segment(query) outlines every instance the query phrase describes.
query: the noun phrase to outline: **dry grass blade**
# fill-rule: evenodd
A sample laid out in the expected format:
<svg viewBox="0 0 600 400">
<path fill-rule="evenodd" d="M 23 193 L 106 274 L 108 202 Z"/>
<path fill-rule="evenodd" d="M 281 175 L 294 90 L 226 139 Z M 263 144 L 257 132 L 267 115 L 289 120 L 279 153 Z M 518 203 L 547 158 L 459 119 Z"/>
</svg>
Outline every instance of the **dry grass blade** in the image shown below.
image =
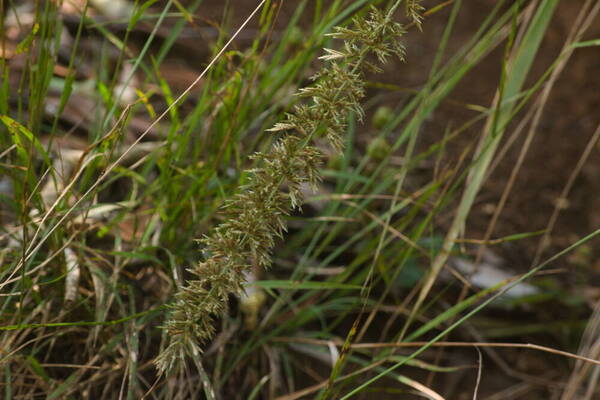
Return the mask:
<svg viewBox="0 0 600 400">
<path fill-rule="evenodd" d="M 473 395 L 473 400 L 477 400 L 478 396 L 479 389 L 481 381 L 483 366 L 482 358 L 482 354 L 478 347 L 476 347 L 476 348 L 478 355 L 478 363 L 476 383 Z"/>
<path fill-rule="evenodd" d="M 418 348 L 429 344 L 430 347 L 478 347 L 501 348 L 519 348 L 530 349 L 558 355 L 596 365 L 600 365 L 600 360 L 587 357 L 555 349 L 540 345 L 528 343 L 472 342 L 421 342 L 385 343 L 361 343 L 351 344 L 349 348 L 356 349 L 368 349 L 391 348 Z M 332 341 L 327 341 L 315 339 L 293 338 L 286 338 L 282 337 L 273 339 L 276 341 L 285 343 L 290 342 L 296 342 L 327 346 Z M 341 347 L 341 342 L 337 341 L 336 344 Z"/>
<path fill-rule="evenodd" d="M 592 399 L 598 382 L 597 378 L 597 374 L 591 371 L 598 371 L 599 367 L 592 367 L 590 364 L 583 361 L 578 361 L 575 366 L 566 387 L 563 392 L 561 399 L 566 400 L 577 398 L 588 400 Z M 594 312 L 587 326 L 582 339 L 579 351 L 579 355 L 600 359 L 600 302 L 597 302 Z M 586 377 L 588 380 L 588 386 L 586 390 L 582 390 L 585 383 Z"/>
<path fill-rule="evenodd" d="M 543 251 L 547 248 L 549 239 L 554 229 L 557 220 L 562 209 L 561 205 L 566 201 L 573 186 L 582 169 L 595 148 L 600 139 L 600 123 L 596 129 L 578 162 L 569 177 L 559 197 L 544 233 L 540 241 L 534 260 L 534 266 L 543 255 Z M 598 6 L 597 10 L 600 9 Z"/>
</svg>

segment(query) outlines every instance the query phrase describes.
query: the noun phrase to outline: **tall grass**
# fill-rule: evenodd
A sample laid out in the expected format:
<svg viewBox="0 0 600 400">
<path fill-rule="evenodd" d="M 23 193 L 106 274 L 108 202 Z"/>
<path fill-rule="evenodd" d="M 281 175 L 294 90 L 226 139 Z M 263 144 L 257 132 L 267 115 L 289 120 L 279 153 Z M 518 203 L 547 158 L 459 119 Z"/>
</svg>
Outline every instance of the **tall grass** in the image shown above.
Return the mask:
<svg viewBox="0 0 600 400">
<path fill-rule="evenodd" d="M 126 1 L 120 19 L 103 18 L 97 1 L 67 9 L 69 2 L 0 2 L 0 169 L 0 241 L 0 366 L 3 398 L 314 398 L 368 398 L 376 391 L 443 398 L 434 374 L 463 374 L 463 367 L 438 360 L 430 349 L 455 340 L 485 342 L 486 332 L 471 321 L 500 302 L 506 292 L 570 252 L 588 248 L 600 231 L 591 232 L 560 252 L 542 257 L 557 217 L 553 215 L 528 272 L 480 289 L 451 268 L 451 259 L 470 257 L 481 265 L 485 247 L 538 236 L 539 232 L 521 232 L 491 241 L 500 211 L 493 218 L 477 252 L 465 247 L 465 228 L 494 169 L 506 154 L 507 138 L 533 118 L 529 137 L 535 132 L 552 89 L 573 53 L 599 44 L 583 37 L 600 9 L 592 0 L 584 2 L 559 55 L 541 69 L 535 64 L 559 1 L 496 2 L 467 42 L 452 42 L 464 2 L 333 0 L 287 4 L 266 0 L 252 5 L 255 14 L 234 18 L 227 7 L 218 22 L 204 16 L 205 1 Z M 442 120 L 445 132 L 429 132 L 454 91 L 494 51 L 504 54 L 491 105 L 466 105 L 472 116 L 456 127 Z M 182 93 L 168 71 L 169 59 L 185 54 L 196 76 Z M 559 356 L 572 357 L 587 319 L 560 321 L 565 347 Z M 433 54 L 426 57 L 413 48 L 428 37 L 432 21 L 444 24 Z M 404 89 L 409 70 L 423 64 L 421 58 L 431 60 L 416 91 Z M 592 135 L 563 192 L 565 198 L 599 138 Z M 577 364 L 564 396 L 575 394 L 592 371 Z M 184 35 L 190 33 L 207 38 L 201 50 L 185 48 Z M 594 345 L 587 343 L 577 362 L 594 365 Z M 562 290 L 547 291 L 539 281 L 545 301 L 561 302 Z M 560 303 L 581 316 L 583 305 Z M 527 307 L 536 307 L 535 299 L 516 299 Z M 415 351 L 399 352 L 413 342 L 419 342 Z M 388 61 L 397 56 L 407 59 L 406 65 Z M 497 361 L 492 343 L 484 351 Z M 382 77 L 394 77 L 394 84 L 381 83 Z M 596 393 L 591 379 L 585 393 Z M 525 158 L 528 142 L 519 150 Z"/>
</svg>

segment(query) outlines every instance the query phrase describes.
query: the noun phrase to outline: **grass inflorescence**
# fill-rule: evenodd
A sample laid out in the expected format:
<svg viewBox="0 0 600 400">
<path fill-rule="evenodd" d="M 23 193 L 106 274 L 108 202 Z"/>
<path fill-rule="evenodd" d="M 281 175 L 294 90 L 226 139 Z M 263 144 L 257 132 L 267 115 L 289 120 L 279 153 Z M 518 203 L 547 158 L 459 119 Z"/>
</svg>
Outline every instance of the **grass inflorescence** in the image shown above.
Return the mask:
<svg viewBox="0 0 600 400">
<path fill-rule="evenodd" d="M 334 151 L 341 154 L 343 150 L 343 136 L 351 112 L 362 119 L 363 111 L 360 102 L 365 94 L 364 70 L 380 71 L 368 57 L 373 55 L 383 65 L 391 54 L 403 59 L 404 51 L 399 38 L 406 32 L 401 24 L 391 19 L 398 2 L 386 14 L 373 7 L 367 15 L 354 18 L 350 27 L 338 27 L 328 36 L 345 41 L 340 50 L 325 49 L 325 55 L 319 57 L 326 65 L 312 77 L 315 82 L 311 87 L 300 89 L 297 96 L 309 99 L 306 104 L 295 105 L 286 118 L 267 131 L 284 134 L 268 152 L 259 152 L 252 156 L 257 166 L 248 171 L 246 181 L 239 190 L 222 208 L 226 220 L 214 229 L 213 233 L 201 240 L 207 258 L 189 271 L 196 277 L 179 289 L 169 318 L 165 326 L 171 342 L 156 361 L 160 371 L 171 370 L 174 364 L 183 362 L 186 355 L 198 356 L 201 352 L 197 345 L 211 338 L 215 331 L 215 318 L 226 311 L 229 295 L 243 293 L 246 274 L 257 267 L 268 268 L 272 262 L 272 250 L 277 239 L 282 237 L 286 227 L 285 217 L 301 206 L 303 200 L 302 185 L 308 185 L 315 189 L 320 179 L 320 168 L 323 156 L 314 142 L 318 136 L 323 136 Z"/>
</svg>

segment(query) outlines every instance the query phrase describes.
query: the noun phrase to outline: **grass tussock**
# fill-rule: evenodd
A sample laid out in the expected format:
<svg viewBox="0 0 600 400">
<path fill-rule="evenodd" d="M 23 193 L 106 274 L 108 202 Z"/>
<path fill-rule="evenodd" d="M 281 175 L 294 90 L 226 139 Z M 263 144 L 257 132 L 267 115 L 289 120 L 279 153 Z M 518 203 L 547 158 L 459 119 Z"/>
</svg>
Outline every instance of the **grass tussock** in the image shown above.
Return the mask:
<svg viewBox="0 0 600 400">
<path fill-rule="evenodd" d="M 579 73 L 591 69 L 597 47 L 599 2 L 546 0 L 482 2 L 412 0 L 220 1 L 43 1 L 0 2 L 0 399 L 139 399 L 326 399 L 383 398 L 590 399 L 598 397 L 598 298 L 596 289 L 599 228 L 595 199 L 600 131 L 593 107 L 595 78 Z M 565 125 L 579 133 L 565 141 Z"/>
</svg>

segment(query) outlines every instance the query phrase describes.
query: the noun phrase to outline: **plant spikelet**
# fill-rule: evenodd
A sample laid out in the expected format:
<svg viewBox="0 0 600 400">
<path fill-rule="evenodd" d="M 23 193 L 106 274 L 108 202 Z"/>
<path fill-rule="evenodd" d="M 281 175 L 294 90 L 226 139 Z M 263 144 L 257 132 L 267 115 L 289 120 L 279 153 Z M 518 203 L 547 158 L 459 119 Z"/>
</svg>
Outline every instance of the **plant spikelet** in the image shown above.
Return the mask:
<svg viewBox="0 0 600 400">
<path fill-rule="evenodd" d="M 168 334 L 169 344 L 161 353 L 156 362 L 160 372 L 166 372 L 180 365 L 186 356 L 200 354 L 200 346 L 215 335 L 215 319 L 227 312 L 229 296 L 244 293 L 245 273 L 256 267 L 267 268 L 271 265 L 272 253 L 276 240 L 282 236 L 286 229 L 285 219 L 293 209 L 299 208 L 303 202 L 302 185 L 307 184 L 314 188 L 320 180 L 319 171 L 323 156 L 314 143 L 315 138 L 324 137 L 329 146 L 337 152 L 342 152 L 347 117 L 352 112 L 362 119 L 363 111 L 360 102 L 365 95 L 364 70 L 380 70 L 369 58 L 375 58 L 381 64 L 393 55 L 403 59 L 405 51 L 398 39 L 405 33 L 403 26 L 389 19 L 395 7 L 385 14 L 372 7 L 369 15 L 353 19 L 352 27 L 338 27 L 329 35 L 344 42 L 339 50 L 325 49 L 325 55 L 320 58 L 326 65 L 312 77 L 314 84 L 299 91 L 297 95 L 306 100 L 299 104 L 269 131 L 282 134 L 268 152 L 255 154 L 251 157 L 256 167 L 248 171 L 248 178 L 235 195 L 224 203 L 222 210 L 225 220 L 200 242 L 204 247 L 205 260 L 189 270 L 193 278 L 177 291 L 165 328 Z M 418 1 L 411 1 L 412 9 L 416 14 L 419 10 Z"/>
<path fill-rule="evenodd" d="M 413 22 L 421 31 L 422 27 L 422 22 L 423 18 L 422 13 L 424 11 L 424 7 L 420 5 L 421 0 L 407 0 L 405 6 L 406 10 L 406 14 L 408 18 L 412 19 Z"/>
</svg>

